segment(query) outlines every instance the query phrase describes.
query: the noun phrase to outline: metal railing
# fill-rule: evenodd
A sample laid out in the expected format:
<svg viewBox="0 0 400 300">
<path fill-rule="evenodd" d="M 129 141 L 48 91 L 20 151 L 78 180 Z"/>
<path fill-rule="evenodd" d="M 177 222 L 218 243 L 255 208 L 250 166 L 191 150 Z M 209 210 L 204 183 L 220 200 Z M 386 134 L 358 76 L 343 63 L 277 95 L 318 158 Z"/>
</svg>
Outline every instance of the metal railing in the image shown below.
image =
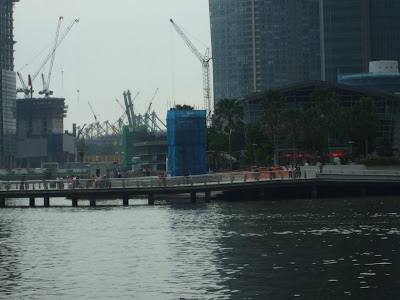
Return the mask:
<svg viewBox="0 0 400 300">
<path fill-rule="evenodd" d="M 164 177 L 160 178 L 156 177 L 140 177 L 118 178 L 102 178 L 101 180 L 93 179 L 80 179 L 34 180 L 12 181 L 0 181 L 0 191 L 14 190 L 60 190 L 91 189 L 100 189 L 151 188 L 164 188 L 182 186 L 217 184 L 226 184 L 261 181 L 282 180 L 295 180 L 309 178 L 314 178 L 318 175 L 313 171 L 306 174 L 305 172 L 299 173 L 277 170 L 279 171 L 245 172 L 215 173 L 211 174 L 187 176 Z"/>
</svg>

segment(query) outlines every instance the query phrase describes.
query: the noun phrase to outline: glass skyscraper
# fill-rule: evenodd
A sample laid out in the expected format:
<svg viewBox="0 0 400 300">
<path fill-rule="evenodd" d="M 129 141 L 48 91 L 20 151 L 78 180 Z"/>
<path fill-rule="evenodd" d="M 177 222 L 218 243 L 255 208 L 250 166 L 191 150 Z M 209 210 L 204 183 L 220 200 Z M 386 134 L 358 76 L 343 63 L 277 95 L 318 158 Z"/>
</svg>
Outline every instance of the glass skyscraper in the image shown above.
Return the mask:
<svg viewBox="0 0 400 300">
<path fill-rule="evenodd" d="M 400 1 L 396 0 L 225 0 L 209 0 L 212 46 L 214 93 L 215 103 L 224 98 L 239 98 L 253 93 L 309 80 L 324 80 L 336 82 L 339 74 L 367 72 L 369 60 L 400 60 Z"/>
<path fill-rule="evenodd" d="M 16 154 L 16 76 L 14 70 L 14 61 L 13 54 L 14 50 L 13 29 L 13 3 L 20 0 L 0 0 L 0 168 L 10 168 L 14 167 L 14 158 Z"/>
</svg>

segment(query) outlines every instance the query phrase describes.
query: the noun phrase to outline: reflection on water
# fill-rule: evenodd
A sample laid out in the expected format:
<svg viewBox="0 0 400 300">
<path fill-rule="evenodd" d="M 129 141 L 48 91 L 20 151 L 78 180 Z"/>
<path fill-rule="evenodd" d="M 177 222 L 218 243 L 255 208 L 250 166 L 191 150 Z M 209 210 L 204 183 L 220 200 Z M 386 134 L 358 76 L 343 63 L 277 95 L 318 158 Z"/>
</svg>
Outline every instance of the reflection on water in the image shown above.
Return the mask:
<svg viewBox="0 0 400 300">
<path fill-rule="evenodd" d="M 152 206 L 141 205 L 125 207 L 110 207 L 8 208 L 0 210 L 0 299 L 28 298 L 33 299 L 75 298 L 84 299 L 181 299 L 285 299 L 292 298 L 315 299 L 340 299 L 350 296 L 355 299 L 378 298 L 399 299 L 400 269 L 399 253 L 400 231 L 400 211 L 397 197 L 359 199 L 299 200 L 264 202 L 219 202 L 194 204 L 175 202 Z"/>
</svg>

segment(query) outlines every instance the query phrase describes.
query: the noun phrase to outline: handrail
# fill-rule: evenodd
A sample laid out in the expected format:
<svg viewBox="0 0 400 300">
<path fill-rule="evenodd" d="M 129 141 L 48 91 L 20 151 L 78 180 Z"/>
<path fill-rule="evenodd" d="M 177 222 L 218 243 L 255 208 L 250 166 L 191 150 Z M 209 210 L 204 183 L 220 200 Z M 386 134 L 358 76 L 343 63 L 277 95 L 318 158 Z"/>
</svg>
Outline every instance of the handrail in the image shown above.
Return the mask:
<svg viewBox="0 0 400 300">
<path fill-rule="evenodd" d="M 251 172 L 244 171 L 240 172 L 218 173 L 200 175 L 165 177 L 160 178 L 156 177 L 139 177 L 117 178 L 103 178 L 99 180 L 87 179 L 72 180 L 68 178 L 55 180 L 38 180 L 0 181 L 0 192 L 6 190 L 36 190 L 91 189 L 97 189 L 102 188 L 110 189 L 121 188 L 119 189 L 132 188 L 136 189 L 138 188 L 161 187 L 166 188 L 176 186 L 192 185 L 223 184 L 264 181 L 273 180 L 295 180 L 309 178 L 315 178 L 317 174 L 313 172 L 292 174 L 287 171 L 280 171 L 273 171 Z"/>
<path fill-rule="evenodd" d="M 302 169 L 300 173 L 295 171 L 291 172 L 284 170 L 253 172 L 245 171 L 186 176 L 164 177 L 160 178 L 154 177 L 103 178 L 99 180 L 87 179 L 72 180 L 68 178 L 55 180 L 34 180 L 12 181 L 0 181 L 0 193 L 8 190 L 12 191 L 21 190 L 52 190 L 97 189 L 124 189 L 128 188 L 132 189 L 149 188 L 164 188 L 189 185 L 218 185 L 248 182 L 269 181 L 294 180 L 300 180 L 309 179 L 331 175 L 337 176 L 338 179 L 345 178 L 349 178 L 349 176 L 361 176 L 364 178 L 369 178 L 374 175 L 377 178 L 396 177 L 400 177 L 400 171 L 382 170 L 359 170 L 337 169 L 323 170 L 321 174 L 318 170 L 311 169 Z"/>
</svg>

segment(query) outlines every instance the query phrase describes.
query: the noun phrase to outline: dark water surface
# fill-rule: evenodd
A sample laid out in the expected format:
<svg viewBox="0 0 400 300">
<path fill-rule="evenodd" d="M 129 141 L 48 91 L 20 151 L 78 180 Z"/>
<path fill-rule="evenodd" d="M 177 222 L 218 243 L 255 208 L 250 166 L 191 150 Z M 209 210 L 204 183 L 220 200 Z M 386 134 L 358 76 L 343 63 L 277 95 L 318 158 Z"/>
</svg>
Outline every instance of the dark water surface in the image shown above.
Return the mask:
<svg viewBox="0 0 400 300">
<path fill-rule="evenodd" d="M 10 208 L 0 209 L 0 299 L 233 299 L 289 299 L 293 298 L 312 299 L 400 299 L 400 197 L 363 198 L 318 200 L 294 200 L 266 202 L 218 202 L 193 204 L 178 202 L 152 206 L 134 205 L 127 207 L 91 207 Z"/>
</svg>

